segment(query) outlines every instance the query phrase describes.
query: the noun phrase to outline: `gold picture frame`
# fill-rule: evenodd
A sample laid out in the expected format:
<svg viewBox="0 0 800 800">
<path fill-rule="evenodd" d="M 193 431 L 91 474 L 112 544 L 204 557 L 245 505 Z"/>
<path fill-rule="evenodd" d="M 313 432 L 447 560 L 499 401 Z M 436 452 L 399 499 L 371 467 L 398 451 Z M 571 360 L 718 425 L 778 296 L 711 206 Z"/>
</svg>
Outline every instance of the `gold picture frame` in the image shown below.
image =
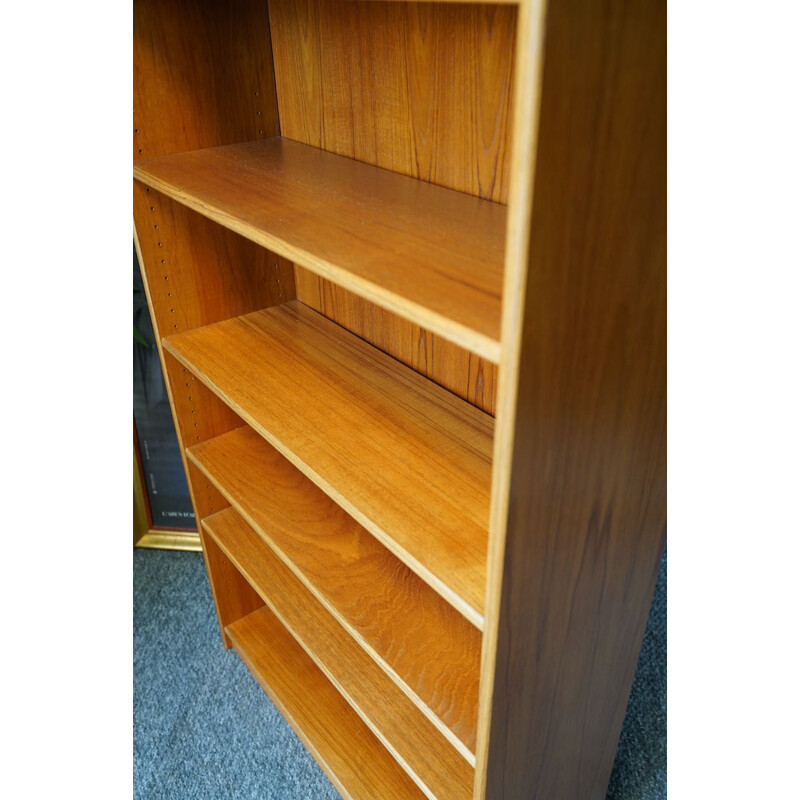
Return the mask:
<svg viewBox="0 0 800 800">
<path fill-rule="evenodd" d="M 164 549 L 186 551 L 201 552 L 202 548 L 199 533 L 195 531 L 182 531 L 153 527 L 143 480 L 143 476 L 136 443 L 134 439 L 133 455 L 133 547 L 156 549 Z"/>
</svg>

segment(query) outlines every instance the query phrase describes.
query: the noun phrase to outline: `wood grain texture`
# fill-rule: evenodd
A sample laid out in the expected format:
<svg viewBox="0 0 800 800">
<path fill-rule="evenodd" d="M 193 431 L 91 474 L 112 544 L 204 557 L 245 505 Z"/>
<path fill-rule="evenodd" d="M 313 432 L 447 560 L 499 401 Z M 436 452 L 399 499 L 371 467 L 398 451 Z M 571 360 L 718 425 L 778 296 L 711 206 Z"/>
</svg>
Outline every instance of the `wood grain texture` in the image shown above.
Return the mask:
<svg viewBox="0 0 800 800">
<path fill-rule="evenodd" d="M 481 637 L 479 632 L 253 430 L 246 426 L 189 449 L 187 456 L 215 485 L 261 538 L 255 540 L 245 531 L 237 545 L 247 546 L 247 563 L 269 560 L 271 547 L 298 578 L 390 675 L 473 766 Z"/>
<path fill-rule="evenodd" d="M 490 550 L 489 581 L 502 576 L 498 615 L 487 618 L 487 638 L 497 635 L 486 794 L 491 800 L 605 797 L 665 539 L 666 523 L 666 4 L 644 0 L 614 0 L 601 6 L 584 0 L 568 0 L 550 5 L 544 42 L 540 128 L 527 258 L 529 265 L 520 330 L 516 419 L 498 420 L 498 427 L 513 425 L 505 548 Z"/>
<path fill-rule="evenodd" d="M 509 120 L 516 9 L 506 6 L 360 2 L 337 0 L 271 0 L 269 7 L 282 135 L 303 143 L 430 182 L 505 203 L 508 182 Z"/>
<path fill-rule="evenodd" d="M 270 610 L 265 607 L 231 625 L 228 630 L 237 652 L 345 800 L 422 800 L 424 795 Z"/>
<path fill-rule="evenodd" d="M 155 324 L 162 337 L 195 328 L 295 298 L 294 271 L 291 262 L 216 224 L 151 188 L 134 180 L 134 215 L 142 256 L 143 275 L 147 282 Z"/>
<path fill-rule="evenodd" d="M 142 273 L 159 351 L 163 336 L 196 328 L 294 298 L 294 271 L 291 263 L 226 230 L 142 184 L 134 181 L 134 210 Z M 162 363 L 179 438 L 182 448 L 240 426 L 241 420 L 181 365 L 162 353 Z"/>
<path fill-rule="evenodd" d="M 415 180 L 277 137 L 268 141 L 234 145 L 138 161 L 133 174 L 142 182 L 243 236 L 334 281 L 364 297 L 490 359 L 498 360 L 505 211 L 504 206 Z"/>
<path fill-rule="evenodd" d="M 500 202 L 506 202 L 509 184 L 510 124 L 516 9 L 423 4 L 343 2 L 273 2 L 270 7 L 278 91 L 284 136 L 352 158 Z M 496 368 L 492 362 L 453 345 L 418 323 L 397 317 L 327 280 L 297 268 L 298 298 L 394 357 L 487 412 L 494 413 Z"/>
<path fill-rule="evenodd" d="M 474 624 L 482 626 L 493 419 L 425 379 L 296 301 L 167 339 L 163 345 L 276 448 Z"/>
<path fill-rule="evenodd" d="M 192 329 L 295 298 L 293 266 L 290 262 L 217 225 L 142 184 L 134 181 L 134 214 L 144 282 L 159 350 L 163 336 Z M 241 425 L 238 417 L 179 364 L 162 355 L 162 363 L 181 445 L 185 447 Z"/>
<path fill-rule="evenodd" d="M 496 394 L 497 366 L 475 354 L 430 332 L 426 329 L 376 305 L 295 264 L 295 282 L 298 299 L 379 349 L 484 411 L 494 416 Z"/>
<path fill-rule="evenodd" d="M 198 526 L 207 509 L 218 510 L 224 507 L 224 499 L 204 484 L 197 487 L 185 459 L 184 449 L 188 446 L 240 426 L 242 422 L 234 412 L 173 358 L 163 351 L 161 340 L 164 335 L 192 329 L 295 297 L 293 270 L 291 263 L 220 227 L 153 190 L 134 181 L 134 230 L 145 289 L 183 461 Z M 207 560 L 212 589 L 218 600 L 231 592 L 215 588 L 226 576 L 216 574 L 217 562 Z M 230 617 L 217 603 L 221 630 L 226 647 L 231 645 L 223 631 Z"/>
<path fill-rule="evenodd" d="M 426 795 L 433 800 L 471 797 L 474 774 L 471 767 L 389 677 L 352 638 L 268 547 L 259 547 L 264 542 L 232 508 L 205 519 L 203 523 L 205 529 L 257 591 L 276 616 L 406 770 Z"/>
<path fill-rule="evenodd" d="M 498 372 L 490 518 L 489 545 L 487 555 L 487 582 L 485 596 L 485 618 L 492 621 L 483 629 L 474 800 L 486 800 L 486 784 L 497 658 L 498 626 L 502 590 L 512 453 L 514 444 L 522 321 L 527 283 L 530 228 L 539 126 L 541 77 L 543 58 L 543 37 L 546 26 L 547 0 L 530 0 L 521 5 L 518 15 L 513 107 L 514 127 L 504 272 L 502 331 L 503 353 Z"/>
<path fill-rule="evenodd" d="M 256 610 L 264 606 L 264 601 L 237 569 L 232 562 L 203 527 L 199 525 L 204 557 L 209 576 L 213 578 L 211 586 L 218 615 L 223 626 L 223 639 L 229 647 L 232 643 L 225 632 L 226 627 Z"/>
<path fill-rule="evenodd" d="M 134 125 L 133 148 L 134 159 L 274 136 L 280 134 L 266 3 L 261 0 L 243 0 L 234 4 L 223 0 L 135 0 L 133 17 Z"/>
<path fill-rule="evenodd" d="M 186 450 L 187 462 L 187 475 L 190 480 L 195 491 L 195 500 L 200 517 L 203 518 L 229 507 L 230 503 L 225 495 L 192 460 L 189 456 L 191 448 Z M 215 437 L 211 442 L 216 441 L 219 437 Z M 196 446 L 201 447 L 205 442 Z"/>
</svg>

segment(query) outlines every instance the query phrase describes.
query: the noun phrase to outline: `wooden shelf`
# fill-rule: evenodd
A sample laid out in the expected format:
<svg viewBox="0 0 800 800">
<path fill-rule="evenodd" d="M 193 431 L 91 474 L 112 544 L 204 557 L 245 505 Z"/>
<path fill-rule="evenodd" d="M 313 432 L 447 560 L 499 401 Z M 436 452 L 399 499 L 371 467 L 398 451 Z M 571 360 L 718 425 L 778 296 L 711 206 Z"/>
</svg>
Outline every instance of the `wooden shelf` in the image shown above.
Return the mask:
<svg viewBox="0 0 800 800">
<path fill-rule="evenodd" d="M 485 584 L 493 419 L 402 365 L 300 303 L 293 302 L 166 338 L 163 346 L 323 490 L 476 626 L 482 626 Z"/>
<path fill-rule="evenodd" d="M 224 226 L 378 304 L 495 363 L 499 362 L 501 305 L 506 206 L 400 175 L 286 139 L 276 138 L 137 160 L 133 177 Z"/>
<path fill-rule="evenodd" d="M 234 648 L 345 800 L 374 800 L 381 797 L 390 800 L 423 800 L 422 793 L 268 608 L 264 607 L 240 619 L 226 628 Z"/>
<path fill-rule="evenodd" d="M 458 750 L 474 766 L 481 637 L 476 629 L 262 438 L 247 426 L 191 447 L 186 454 L 253 528 L 243 532 L 236 544 L 239 562 L 255 565 L 274 559 L 270 548 L 378 662 Z"/>
<path fill-rule="evenodd" d="M 474 770 L 388 676 L 352 638 L 268 547 L 259 547 L 263 542 L 234 509 L 230 508 L 203 519 L 204 528 L 308 654 L 359 714 L 431 800 L 472 798 Z"/>
</svg>

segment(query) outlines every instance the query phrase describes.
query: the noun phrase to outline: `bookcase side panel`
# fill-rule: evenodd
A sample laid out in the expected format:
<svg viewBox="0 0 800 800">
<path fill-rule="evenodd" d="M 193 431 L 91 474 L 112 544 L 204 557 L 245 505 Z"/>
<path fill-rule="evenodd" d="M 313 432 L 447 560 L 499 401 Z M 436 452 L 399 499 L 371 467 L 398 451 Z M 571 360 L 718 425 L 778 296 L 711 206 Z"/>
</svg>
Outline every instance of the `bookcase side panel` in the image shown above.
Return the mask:
<svg viewBox="0 0 800 800">
<path fill-rule="evenodd" d="M 291 300 L 296 298 L 293 265 L 288 261 L 191 210 L 157 191 L 134 180 L 134 219 L 141 252 L 141 261 L 155 325 L 161 338 Z"/>
<path fill-rule="evenodd" d="M 207 571 L 210 579 L 212 594 L 225 646 L 229 649 L 233 644 L 225 628 L 265 605 L 264 601 L 208 533 L 205 527 L 201 525 L 200 534 Z"/>
<path fill-rule="evenodd" d="M 491 530 L 483 666 L 492 661 L 481 689 L 477 799 L 508 800 L 566 797 L 593 800 L 605 797 L 666 536 L 666 4 L 649 0 L 615 1 L 599 6 L 586 0 L 551 3 L 547 13 L 532 208 L 526 237 L 527 285 L 521 295 L 515 344 L 504 326 L 504 345 L 514 357 L 502 367 L 519 375 L 512 402 L 500 394 L 497 437 L 509 428 L 503 521 Z"/>
<path fill-rule="evenodd" d="M 238 416 L 162 348 L 162 337 L 189 330 L 293 299 L 295 295 L 293 269 L 291 264 L 134 180 L 134 217 L 137 246 L 156 339 L 197 523 L 199 529 L 204 516 L 227 506 L 220 496 L 211 499 L 204 480 L 200 486 L 188 467 L 184 449 L 244 424 Z M 247 605 L 249 585 L 226 578 L 223 559 L 206 557 L 214 598 L 223 597 L 236 608 L 239 603 Z M 218 605 L 224 642 L 231 646 L 223 627 L 234 620 Z"/>
<path fill-rule="evenodd" d="M 135 159 L 270 137 L 280 134 L 267 9 L 264 0 L 242 0 L 233 4 L 222 0 L 209 0 L 199 3 L 188 0 L 135 0 L 133 20 L 134 112 L 133 154 Z"/>
</svg>

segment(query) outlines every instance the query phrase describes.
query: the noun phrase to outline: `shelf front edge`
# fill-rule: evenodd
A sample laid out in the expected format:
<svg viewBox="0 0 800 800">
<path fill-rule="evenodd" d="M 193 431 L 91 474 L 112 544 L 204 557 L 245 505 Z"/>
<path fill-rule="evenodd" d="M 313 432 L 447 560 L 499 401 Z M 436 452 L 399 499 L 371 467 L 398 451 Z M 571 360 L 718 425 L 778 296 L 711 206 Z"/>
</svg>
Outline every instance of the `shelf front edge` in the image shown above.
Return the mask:
<svg viewBox="0 0 800 800">
<path fill-rule="evenodd" d="M 135 179 L 200 214 L 281 256 L 294 261 L 318 275 L 391 312 L 421 326 L 495 364 L 500 362 L 501 348 L 499 325 L 501 303 L 497 299 L 496 320 L 490 327 L 498 330 L 492 335 L 469 325 L 463 318 L 459 319 L 413 297 L 413 292 L 401 293 L 344 265 L 346 260 L 322 255 L 302 244 L 303 236 L 294 235 L 285 218 L 267 228 L 248 219 L 245 212 L 232 213 L 233 205 L 214 198 L 212 194 L 195 188 L 188 188 L 170 172 L 170 177 L 160 174 L 156 168 L 163 159 L 194 155 L 205 151 L 190 153 L 138 161 L 134 164 L 133 175 Z M 353 163 L 355 169 L 386 173 L 406 182 L 416 180 L 383 169 L 326 153 L 331 158 Z M 424 252 L 426 248 L 425 237 L 409 235 L 418 251 Z M 463 193 L 419 181 L 433 192 L 440 191 L 455 195 Z M 457 274 L 452 278 L 452 295 L 464 290 L 462 283 Z M 290 141 L 284 148 L 316 150 Z M 428 266 L 430 275 L 436 271 L 436 260 L 431 258 Z M 377 237 L 373 234 L 366 242 L 374 251 Z M 407 263 L 414 263 L 415 255 L 411 250 Z M 281 224 L 285 226 L 283 234 L 275 229 Z M 380 258 L 376 251 L 374 261 L 379 264 Z M 478 200 L 469 195 L 463 196 L 472 200 Z"/>
</svg>

